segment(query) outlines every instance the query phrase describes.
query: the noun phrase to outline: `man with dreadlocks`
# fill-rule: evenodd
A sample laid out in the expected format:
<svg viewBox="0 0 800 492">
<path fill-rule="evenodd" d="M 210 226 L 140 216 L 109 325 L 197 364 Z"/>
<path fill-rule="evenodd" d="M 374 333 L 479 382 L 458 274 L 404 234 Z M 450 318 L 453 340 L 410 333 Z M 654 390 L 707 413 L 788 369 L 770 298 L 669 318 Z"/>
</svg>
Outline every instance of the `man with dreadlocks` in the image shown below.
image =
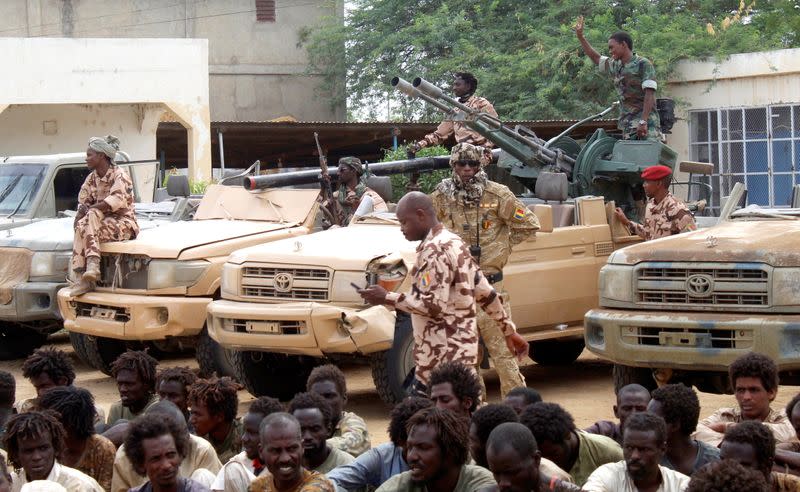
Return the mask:
<svg viewBox="0 0 800 492">
<path fill-rule="evenodd" d="M 110 427 L 121 420 L 130 421 L 142 414 L 150 406 L 159 401 L 154 393 L 155 389 L 157 361 L 145 352 L 128 350 L 119 356 L 111 365 L 112 377 L 115 378 L 120 396 L 120 401 L 113 403 L 109 411 L 107 423 Z"/>
<path fill-rule="evenodd" d="M 450 160 L 452 176 L 442 181 L 431 195 L 438 219 L 447 229 L 456 234 L 470 247 L 470 252 L 488 280 L 504 300 L 505 310 L 510 315 L 509 296 L 503 289 L 503 269 L 511 253 L 512 247 L 526 240 L 539 229 L 538 219 L 506 186 L 489 180 L 483 169 L 492 160 L 488 149 L 461 142 L 453 148 Z M 478 326 L 481 337 L 494 363 L 501 385 L 501 398 L 514 388 L 526 386 L 524 378 L 519 370 L 518 363 L 507 347 L 504 336 L 499 326 L 481 308 L 478 312 Z M 486 394 L 483 379 L 479 377 L 484 398 Z M 476 367 L 479 372 L 480 358 Z"/>
<path fill-rule="evenodd" d="M 9 420 L 6 434 L 4 438 L 10 463 L 16 468 L 22 470 L 12 476 L 12 492 L 19 492 L 25 484 L 37 480 L 44 480 L 58 483 L 71 492 L 104 492 L 96 480 L 80 471 L 60 464 L 56 459 L 63 453 L 65 430 L 52 412 L 31 411 L 16 415 Z"/>
<path fill-rule="evenodd" d="M 168 400 L 175 404 L 184 414 L 187 421 L 189 420 L 188 397 L 190 387 L 197 381 L 197 375 L 187 367 L 171 367 L 159 371 L 157 378 L 157 383 L 156 387 L 158 396 L 160 400 Z"/>
<path fill-rule="evenodd" d="M 236 417 L 238 406 L 238 385 L 229 377 L 215 378 L 207 379 L 199 379 L 190 388 L 188 400 L 190 409 L 190 422 L 197 435 L 202 437 L 210 442 L 214 448 L 220 461 L 224 463 L 239 453 L 241 449 L 242 424 Z"/>
</svg>

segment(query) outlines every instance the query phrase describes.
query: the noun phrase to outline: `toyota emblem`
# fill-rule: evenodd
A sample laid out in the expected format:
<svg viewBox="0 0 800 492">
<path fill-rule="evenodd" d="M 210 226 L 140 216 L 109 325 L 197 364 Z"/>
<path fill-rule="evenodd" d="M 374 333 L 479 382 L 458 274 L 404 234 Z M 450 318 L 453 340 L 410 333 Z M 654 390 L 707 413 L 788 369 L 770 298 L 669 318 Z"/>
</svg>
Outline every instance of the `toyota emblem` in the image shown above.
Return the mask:
<svg viewBox="0 0 800 492">
<path fill-rule="evenodd" d="M 275 291 L 284 293 L 290 291 L 292 287 L 293 279 L 292 275 L 288 273 L 284 272 L 280 272 L 275 275 L 274 280 L 274 285 Z"/>
<path fill-rule="evenodd" d="M 709 297 L 713 291 L 713 280 L 711 276 L 703 274 L 696 274 L 689 276 L 686 282 L 686 290 L 690 297 L 701 298 Z"/>
</svg>

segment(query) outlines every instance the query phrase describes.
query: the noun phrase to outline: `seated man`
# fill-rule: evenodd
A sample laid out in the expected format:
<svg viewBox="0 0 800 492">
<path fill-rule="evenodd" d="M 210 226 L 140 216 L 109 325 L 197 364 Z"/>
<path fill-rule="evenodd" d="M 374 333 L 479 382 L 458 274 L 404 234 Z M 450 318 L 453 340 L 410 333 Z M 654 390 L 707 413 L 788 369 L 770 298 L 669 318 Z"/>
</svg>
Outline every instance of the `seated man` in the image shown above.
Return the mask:
<svg viewBox="0 0 800 492">
<path fill-rule="evenodd" d="M 431 371 L 429 383 L 429 396 L 437 408 L 450 410 L 466 419 L 470 418 L 480 401 L 481 391 L 480 381 L 474 369 L 456 361 L 447 361 L 437 366 Z"/>
<path fill-rule="evenodd" d="M 95 403 L 92 394 L 85 389 L 72 386 L 59 386 L 44 392 L 38 399 L 38 404 L 41 409 L 51 410 L 59 414 L 59 419 L 65 430 L 64 449 L 61 455 L 60 462 L 69 467 L 74 468 L 94 478 L 104 490 L 109 491 L 111 487 L 113 467 L 116 449 L 112 442 L 100 435 L 96 434 L 94 425 L 95 411 Z"/>
<path fill-rule="evenodd" d="M 762 474 L 754 470 L 746 468 L 733 460 L 723 460 L 712 463 L 696 472 L 691 478 L 686 492 L 769 492 L 768 485 Z"/>
<path fill-rule="evenodd" d="M 187 421 L 190 419 L 188 403 L 189 388 L 194 384 L 197 379 L 196 375 L 192 370 L 187 367 L 169 367 L 158 372 L 156 388 L 159 399 L 171 401 L 183 412 Z"/>
<path fill-rule="evenodd" d="M 434 406 L 428 398 L 414 397 L 408 397 L 394 407 L 391 412 L 388 431 L 390 442 L 372 448 L 360 456 L 352 463 L 338 467 L 327 474 L 328 478 L 339 488 L 349 491 L 365 490 L 377 488 L 390 478 L 409 469 L 403 455 L 408 435 L 406 427 L 409 419 L 420 410 Z"/>
<path fill-rule="evenodd" d="M 628 418 L 623 429 L 623 439 L 624 461 L 602 465 L 589 476 L 582 489 L 587 492 L 634 492 L 648 490 L 663 492 L 681 492 L 688 486 L 689 477 L 673 470 L 659 465 L 666 449 L 666 424 L 662 418 L 649 413 L 637 413 Z"/>
<path fill-rule="evenodd" d="M 347 452 L 355 457 L 370 449 L 370 439 L 365 421 L 354 413 L 343 411 L 347 400 L 347 394 L 345 376 L 337 366 L 328 364 L 313 369 L 307 380 L 307 391 L 319 394 L 329 402 L 334 413 L 335 419 L 333 436 L 327 442 L 333 447 Z"/>
<path fill-rule="evenodd" d="M 794 429 L 783 409 L 773 410 L 770 405 L 777 395 L 779 383 L 777 365 L 765 355 L 751 352 L 736 359 L 729 367 L 729 376 L 739 408 L 721 408 L 698 424 L 694 438 L 715 446 L 719 446 L 726 431 L 742 422 L 751 420 L 763 423 L 772 431 L 778 443 L 790 442 L 796 438 Z"/>
<path fill-rule="evenodd" d="M 432 407 L 418 411 L 408 422 L 408 437 L 405 449 L 409 470 L 392 477 L 378 488 L 378 492 L 393 492 L 397 491 L 410 492 L 474 492 L 483 488 L 495 485 L 494 479 L 489 471 L 479 466 L 466 464 L 469 458 L 467 421 L 453 412 Z"/>
<path fill-rule="evenodd" d="M 665 467 L 672 469 L 689 476 L 707 464 L 719 460 L 719 450 L 714 446 L 692 439 L 691 435 L 696 429 L 700 411 L 700 404 L 697 395 L 693 389 L 682 384 L 669 384 L 654 390 L 647 411 L 664 419 L 666 423 L 667 435 L 667 444 L 666 451 L 660 464 Z"/>
<path fill-rule="evenodd" d="M 580 491 L 580 487 L 554 477 L 549 477 L 542 474 L 541 457 L 536 441 L 528 428 L 521 424 L 515 422 L 501 423 L 489 435 L 486 445 L 487 463 L 498 485 L 490 488 L 492 492 L 501 490 L 506 491 L 521 491 L 542 492 L 546 491 L 565 492 L 575 492 Z"/>
<path fill-rule="evenodd" d="M 147 476 L 148 481 L 139 487 L 132 488 L 129 492 L 209 492 L 208 487 L 190 478 L 181 476 L 180 466 L 189 451 L 189 434 L 185 426 L 181 426 L 173 419 L 152 414 L 139 417 L 130 424 L 124 447 L 126 456 L 135 469 Z"/>
<path fill-rule="evenodd" d="M 11 492 L 12 488 L 11 479 L 12 481 L 11 475 L 8 469 L 5 457 L 0 453 L 0 492 Z"/>
<path fill-rule="evenodd" d="M 618 462 L 624 458 L 620 445 L 608 437 L 589 433 L 576 429 L 572 416 L 557 404 L 541 402 L 527 407 L 520 416 L 520 422 L 531 430 L 543 455 L 569 474 L 573 482 L 580 486 L 584 484 L 591 473 L 603 464 Z"/>
<path fill-rule="evenodd" d="M 232 458 L 225 464 L 210 487 L 213 492 L 238 492 L 246 490 L 250 483 L 263 473 L 265 469 L 259 455 L 259 446 L 260 442 L 259 431 L 261 422 L 270 414 L 283 411 L 283 406 L 276 398 L 262 396 L 252 402 L 247 412 L 242 419 L 243 432 L 242 439 L 243 451 Z"/>
<path fill-rule="evenodd" d="M 128 350 L 119 356 L 111 365 L 112 377 L 115 378 L 120 396 L 120 400 L 112 404 L 108 416 L 107 423 L 111 427 L 121 420 L 130 421 L 144 413 L 147 409 L 159 400 L 155 395 L 156 369 L 158 362 L 144 351 L 134 351 Z"/>
<path fill-rule="evenodd" d="M 327 400 L 315 393 L 298 393 L 291 401 L 288 408 L 288 412 L 295 417 L 300 424 L 303 448 L 303 466 L 307 469 L 325 474 L 337 467 L 354 461 L 353 456 L 344 451 L 331 447 L 327 440 L 331 436 L 333 429 L 333 412 Z"/>
<path fill-rule="evenodd" d="M 12 474 L 12 492 L 19 492 L 26 483 L 41 480 L 56 482 L 69 491 L 94 492 L 103 492 L 102 487 L 91 477 L 75 469 L 60 464 L 55 458 L 62 454 L 65 431 L 52 412 L 29 411 L 14 416 L 8 421 L 5 440 L 9 460 L 13 467 L 21 471 Z"/>
<path fill-rule="evenodd" d="M 333 193 L 333 199 L 337 202 L 324 204 L 338 220 L 340 225 L 344 226 L 348 225 L 354 216 L 362 216 L 374 212 L 385 212 L 389 210 L 382 197 L 376 192 L 366 186 L 366 181 L 363 177 L 364 169 L 360 159 L 353 157 L 342 157 L 338 164 L 338 174 L 339 190 Z M 331 179 L 325 175 L 322 179 Z"/>
<path fill-rule="evenodd" d="M 0 370 L 0 449 L 5 449 L 3 442 L 3 438 L 5 431 L 6 422 L 16 412 L 14 408 L 16 393 L 16 381 L 12 374 L 5 371 Z"/>
<path fill-rule="evenodd" d="M 785 410 L 795 431 L 798 438 L 790 442 L 778 444 L 776 447 L 776 453 L 775 460 L 777 465 L 785 467 L 787 474 L 790 470 L 794 475 L 800 475 L 800 404 L 800 394 L 798 394 L 788 403 Z"/>
<path fill-rule="evenodd" d="M 76 297 L 94 289 L 95 283 L 100 277 L 100 244 L 109 241 L 118 241 L 135 238 L 139 231 L 134 209 L 133 185 L 130 177 L 126 171 L 116 166 L 114 160 L 119 147 L 119 139 L 110 135 L 104 138 L 94 137 L 89 140 L 86 156 L 86 163 L 91 172 L 87 177 L 80 190 L 78 197 L 78 207 L 74 222 L 75 232 L 71 268 L 75 275 L 80 275 L 80 281 L 71 288 L 70 295 Z"/>
<path fill-rule="evenodd" d="M 733 460 L 738 462 L 743 466 L 759 471 L 765 478 L 771 491 L 776 492 L 800 491 L 800 478 L 792 475 L 772 471 L 774 461 L 776 441 L 774 435 L 767 426 L 759 422 L 750 420 L 743 422 L 727 429 L 720 447 L 720 457 L 724 460 Z"/>
<path fill-rule="evenodd" d="M 597 421 L 591 426 L 584 430 L 589 433 L 607 436 L 621 444 L 622 440 L 621 428 L 628 416 L 634 413 L 647 411 L 647 407 L 651 397 L 649 391 L 644 387 L 638 384 L 630 384 L 621 388 L 616 396 L 616 403 L 613 407 L 614 416 L 618 418 L 619 423 L 606 420 Z"/>
<path fill-rule="evenodd" d="M 535 389 L 528 387 L 517 387 L 510 390 L 504 399 L 502 403 L 513 408 L 518 415 L 520 415 L 525 407 L 542 401 L 541 395 Z"/>
<path fill-rule="evenodd" d="M 212 446 L 208 441 L 193 435 L 189 435 L 189 447 L 179 468 L 181 476 L 186 477 L 207 479 L 200 476 L 204 473 L 194 474 L 199 470 L 206 470 L 215 476 L 222 467 Z M 141 486 L 147 481 L 147 477 L 134 468 L 125 452 L 125 447 L 123 443 L 117 451 L 114 462 L 111 492 L 126 492 L 130 489 Z M 158 401 L 146 411 L 146 415 L 157 415 L 161 420 L 172 419 L 180 427 L 188 430 L 182 413 L 175 405 L 168 401 Z M 214 480 L 212 476 L 205 485 L 209 485 Z"/>
<path fill-rule="evenodd" d="M 261 459 L 269 472 L 254 480 L 248 488 L 248 492 L 334 492 L 334 485 L 323 475 L 318 472 L 308 470 L 303 467 L 303 450 L 300 426 L 296 419 L 287 413 L 277 412 L 268 416 L 262 421 L 260 431 L 260 451 Z"/>
<path fill-rule="evenodd" d="M 191 386 L 188 398 L 190 409 L 190 423 L 198 436 L 202 437 L 211 443 L 215 450 L 220 461 L 225 463 L 241 451 L 242 424 L 236 417 L 238 408 L 238 384 L 228 377 L 209 379 L 199 379 Z"/>
</svg>

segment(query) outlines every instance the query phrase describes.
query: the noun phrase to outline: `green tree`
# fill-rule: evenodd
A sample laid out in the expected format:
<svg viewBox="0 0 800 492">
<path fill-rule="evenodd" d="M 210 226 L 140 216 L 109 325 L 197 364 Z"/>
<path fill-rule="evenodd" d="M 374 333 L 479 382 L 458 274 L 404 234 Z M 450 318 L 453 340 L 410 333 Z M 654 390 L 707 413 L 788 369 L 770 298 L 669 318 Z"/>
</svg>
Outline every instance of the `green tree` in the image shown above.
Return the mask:
<svg viewBox="0 0 800 492">
<path fill-rule="evenodd" d="M 335 105 L 347 98 L 349 109 L 366 118 L 386 118 L 387 96 L 391 107 L 391 119 L 440 119 L 435 111 L 392 91 L 387 82 L 396 74 L 408 79 L 419 75 L 442 87 L 449 86 L 453 71 L 469 70 L 480 79 L 479 93 L 492 101 L 503 119 L 575 118 L 598 111 L 615 99 L 612 86 L 584 56 L 571 28 L 577 15 L 586 15 L 586 37 L 603 53 L 609 34 L 626 29 L 633 37 L 635 51 L 654 61 L 660 81 L 667 78 L 681 59 L 718 59 L 730 54 L 800 46 L 800 0 L 704 0 L 565 0 L 557 2 L 536 0 L 352 0 L 344 24 L 333 19 L 301 33 L 301 42 L 306 46 L 310 62 L 309 70 L 326 74 L 322 88 Z"/>
</svg>

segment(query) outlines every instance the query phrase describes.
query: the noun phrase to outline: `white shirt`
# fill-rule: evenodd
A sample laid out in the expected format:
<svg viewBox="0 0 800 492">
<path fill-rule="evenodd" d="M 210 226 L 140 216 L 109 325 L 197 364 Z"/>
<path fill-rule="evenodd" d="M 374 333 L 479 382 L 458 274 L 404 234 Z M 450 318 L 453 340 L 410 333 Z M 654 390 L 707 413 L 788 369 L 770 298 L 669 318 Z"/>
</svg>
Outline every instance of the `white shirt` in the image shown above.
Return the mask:
<svg viewBox="0 0 800 492">
<path fill-rule="evenodd" d="M 589 477 L 581 490 L 589 492 L 639 492 L 633 481 L 627 472 L 625 460 L 614 463 L 609 463 L 601 466 L 594 471 Z M 690 480 L 688 476 L 659 465 L 662 479 L 662 483 L 657 490 L 659 492 L 682 492 L 687 488 Z"/>
<path fill-rule="evenodd" d="M 46 481 L 56 482 L 61 485 L 69 492 L 104 492 L 103 488 L 91 477 L 75 469 L 64 466 L 55 461 Z M 25 471 L 23 470 L 18 474 L 12 472 L 12 492 L 19 492 L 28 481 Z"/>
<path fill-rule="evenodd" d="M 247 490 L 251 482 L 257 478 L 252 460 L 247 457 L 246 451 L 243 451 L 230 459 L 219 472 L 210 487 L 212 491 L 217 492 L 221 491 L 226 492 L 239 492 Z"/>
</svg>

